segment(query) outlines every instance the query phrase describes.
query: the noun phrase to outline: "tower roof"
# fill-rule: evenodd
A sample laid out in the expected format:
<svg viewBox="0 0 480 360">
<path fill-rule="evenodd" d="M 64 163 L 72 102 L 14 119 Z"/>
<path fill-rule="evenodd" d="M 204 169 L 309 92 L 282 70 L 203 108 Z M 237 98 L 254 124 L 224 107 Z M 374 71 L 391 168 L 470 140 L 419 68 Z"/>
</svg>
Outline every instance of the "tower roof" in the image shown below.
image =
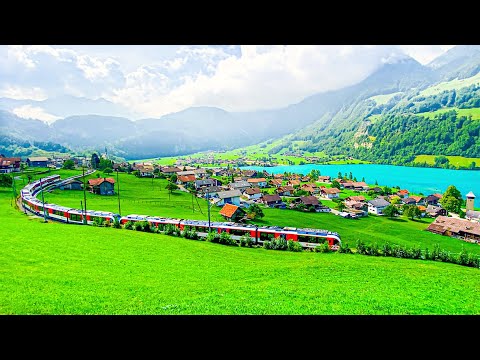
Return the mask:
<svg viewBox="0 0 480 360">
<path fill-rule="evenodd" d="M 467 195 L 466 193 L 466 197 L 469 198 L 475 198 L 475 196 L 471 190 Z"/>
</svg>

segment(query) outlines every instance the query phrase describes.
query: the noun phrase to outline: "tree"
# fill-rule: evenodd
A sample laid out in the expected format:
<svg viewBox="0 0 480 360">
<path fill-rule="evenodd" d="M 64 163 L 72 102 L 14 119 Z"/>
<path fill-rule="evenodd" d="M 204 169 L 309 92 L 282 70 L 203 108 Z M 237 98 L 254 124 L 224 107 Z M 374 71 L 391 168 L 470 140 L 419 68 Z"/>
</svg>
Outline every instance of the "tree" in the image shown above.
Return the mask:
<svg viewBox="0 0 480 360">
<path fill-rule="evenodd" d="M 390 218 L 392 218 L 399 214 L 399 211 L 396 206 L 395 206 L 391 204 L 391 205 L 386 206 L 382 211 L 382 213 Z"/>
<path fill-rule="evenodd" d="M 331 186 L 340 190 L 341 189 L 341 185 L 340 184 L 337 180 L 333 180 Z"/>
<path fill-rule="evenodd" d="M 378 185 L 378 181 L 376 179 L 375 181 L 375 185 Z"/>
<path fill-rule="evenodd" d="M 246 210 L 247 213 L 251 219 L 256 219 L 263 218 L 264 216 L 263 210 L 261 208 L 258 204 L 251 204 Z"/>
<path fill-rule="evenodd" d="M 6 174 L 0 174 L 0 186 L 3 187 L 11 187 L 13 182 L 13 178 L 10 176 Z"/>
<path fill-rule="evenodd" d="M 100 159 L 96 153 L 93 153 L 91 157 L 91 165 L 93 169 L 97 169 L 99 165 L 100 161 Z"/>
<path fill-rule="evenodd" d="M 109 168 L 107 168 L 102 171 L 106 174 L 109 174 L 113 172 L 113 169 Z"/>
<path fill-rule="evenodd" d="M 336 206 L 337 210 L 339 211 L 343 211 L 346 207 L 345 203 L 343 201 L 339 201 Z"/>
<path fill-rule="evenodd" d="M 400 202 L 400 198 L 398 197 L 393 197 L 390 201 L 391 204 L 394 205 L 398 204 Z"/>
<path fill-rule="evenodd" d="M 113 161 L 112 161 L 108 159 L 102 159 L 104 158 L 100 159 L 99 163 L 97 168 L 100 170 L 103 170 L 107 168 L 112 168 L 113 166 Z"/>
<path fill-rule="evenodd" d="M 177 179 L 177 175 L 176 174 L 172 174 L 170 177 L 169 181 L 172 183 L 176 183 Z"/>
<path fill-rule="evenodd" d="M 460 211 L 463 200 L 460 192 L 454 185 L 450 185 L 445 192 L 440 200 L 440 203 L 448 212 L 459 213 Z"/>
<path fill-rule="evenodd" d="M 67 169 L 72 170 L 75 168 L 75 164 L 73 160 L 69 159 L 65 161 L 64 161 L 63 165 L 63 169 Z"/>
<path fill-rule="evenodd" d="M 365 182 L 365 178 L 363 176 L 362 178 L 362 182 Z"/>
<path fill-rule="evenodd" d="M 419 208 L 415 205 L 408 205 L 404 207 L 404 215 L 413 220 L 416 217 L 420 218 L 421 216 L 421 212 Z"/>
<path fill-rule="evenodd" d="M 171 195 L 173 191 L 177 190 L 179 188 L 175 183 L 169 182 L 168 183 L 165 188 L 166 189 L 169 191 L 169 201 L 170 199 L 170 195 Z"/>
<path fill-rule="evenodd" d="M 338 173 L 338 178 L 341 179 L 342 177 L 342 175 L 340 171 Z"/>
<path fill-rule="evenodd" d="M 383 189 L 383 193 L 384 195 L 388 195 L 392 194 L 392 191 L 390 187 L 386 186 L 384 186 Z"/>
<path fill-rule="evenodd" d="M 352 180 L 353 178 L 352 172 L 350 171 L 349 175 L 349 179 Z"/>
</svg>

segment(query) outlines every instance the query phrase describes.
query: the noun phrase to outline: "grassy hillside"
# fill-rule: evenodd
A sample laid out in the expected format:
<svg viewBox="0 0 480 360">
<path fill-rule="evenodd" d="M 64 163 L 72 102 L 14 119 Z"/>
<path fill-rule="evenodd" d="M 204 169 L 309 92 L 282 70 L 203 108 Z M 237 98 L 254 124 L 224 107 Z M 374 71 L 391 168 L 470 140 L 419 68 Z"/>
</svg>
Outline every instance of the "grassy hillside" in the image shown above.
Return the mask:
<svg viewBox="0 0 480 360">
<path fill-rule="evenodd" d="M 5 219 L 2 229 L 0 252 L 0 314 L 305 314 L 480 314 L 479 270 L 451 264 L 428 261 L 368 257 L 359 255 L 307 253 L 298 253 L 242 248 L 132 231 L 61 224 L 33 219 L 10 207 L 11 192 L 7 189 L 0 189 L 0 208 Z"/>
<path fill-rule="evenodd" d="M 455 110 L 457 114 L 457 117 L 463 116 L 467 117 L 471 116 L 472 120 L 480 120 L 480 108 L 473 108 L 461 109 L 454 107 L 444 108 L 429 112 L 419 113 L 418 115 L 424 116 L 430 119 L 435 119 L 436 116 L 450 111 Z"/>
<path fill-rule="evenodd" d="M 480 164 L 480 158 L 471 158 L 459 156 L 446 156 L 448 159 L 450 164 L 451 164 L 457 167 L 469 167 L 473 161 L 477 164 Z M 435 158 L 439 155 L 419 155 L 415 157 L 414 162 L 419 163 L 423 163 L 425 162 L 432 165 L 435 163 Z"/>
<path fill-rule="evenodd" d="M 381 95 L 378 95 L 370 97 L 369 100 L 371 100 L 375 101 L 376 105 L 383 105 L 389 102 L 389 100 L 393 98 L 394 96 L 402 94 L 402 92 L 395 92 L 393 93 Z"/>
<path fill-rule="evenodd" d="M 450 81 L 442 82 L 438 84 L 431 86 L 420 92 L 420 95 L 425 96 L 429 96 L 437 94 L 447 90 L 459 89 L 473 85 L 480 84 L 480 73 L 478 73 L 474 76 L 463 79 L 455 79 Z"/>
</svg>

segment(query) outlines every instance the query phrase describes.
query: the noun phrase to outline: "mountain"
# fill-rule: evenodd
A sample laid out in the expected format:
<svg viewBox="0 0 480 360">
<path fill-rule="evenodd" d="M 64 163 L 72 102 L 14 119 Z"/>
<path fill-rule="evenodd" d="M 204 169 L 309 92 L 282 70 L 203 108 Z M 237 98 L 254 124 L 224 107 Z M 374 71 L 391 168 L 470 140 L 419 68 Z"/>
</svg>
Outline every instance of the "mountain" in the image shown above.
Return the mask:
<svg viewBox="0 0 480 360">
<path fill-rule="evenodd" d="M 436 71 L 444 82 L 450 80 L 457 78 L 462 79 L 473 76 L 480 71 L 480 46 L 476 45 L 459 45 L 450 49 L 442 55 L 430 62 L 428 66 Z"/>
</svg>

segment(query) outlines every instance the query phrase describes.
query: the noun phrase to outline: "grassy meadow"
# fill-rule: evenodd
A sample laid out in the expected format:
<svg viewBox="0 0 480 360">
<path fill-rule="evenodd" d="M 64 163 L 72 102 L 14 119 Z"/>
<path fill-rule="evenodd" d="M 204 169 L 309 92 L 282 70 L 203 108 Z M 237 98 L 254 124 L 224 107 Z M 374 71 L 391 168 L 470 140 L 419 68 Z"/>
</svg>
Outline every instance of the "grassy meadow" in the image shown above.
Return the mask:
<svg viewBox="0 0 480 360">
<path fill-rule="evenodd" d="M 454 165 L 458 167 L 469 167 L 473 161 L 477 164 L 477 167 L 479 163 L 480 165 L 480 158 L 472 158 L 460 156 L 446 156 L 448 159 L 450 164 Z M 417 155 L 413 161 L 417 163 L 421 163 L 425 162 L 432 165 L 435 164 L 435 158 L 439 155 Z"/>
<path fill-rule="evenodd" d="M 119 229 L 61 224 L 26 215 L 14 207 L 11 188 L 0 188 L 0 210 L 4 216 L 0 250 L 0 314 L 82 314 L 235 315 L 254 314 L 291 315 L 446 314 L 480 314 L 480 280 L 478 269 L 440 262 L 333 253 L 329 254 L 306 252 L 298 253 L 251 248 L 231 247 L 207 242 Z M 414 221 L 371 216 L 358 220 L 344 219 L 331 214 L 303 213 L 290 210 L 264 209 L 265 216 L 257 224 L 325 228 L 340 232 L 343 241 L 354 247 L 356 239 L 381 243 L 387 241 L 397 244 L 432 248 L 437 242 L 442 248 L 458 253 L 464 245 L 468 251 L 480 254 L 480 246 L 423 231 L 429 220 Z M 141 179 L 120 172 L 120 183 L 122 214 L 135 213 L 187 218 L 207 219 L 206 203 L 198 198 L 203 214 L 197 209 L 192 214 L 191 195 L 176 190 L 169 200 L 164 179 Z M 46 201 L 78 207 L 83 191 L 55 191 L 45 194 Z M 87 208 L 118 211 L 117 197 L 87 194 Z M 79 171 L 60 170 L 62 176 L 71 176 Z M 218 208 L 212 207 L 212 219 L 219 220 Z M 16 181 L 19 190 L 22 179 Z"/>
<path fill-rule="evenodd" d="M 423 116 L 433 120 L 436 116 L 453 110 L 457 113 L 457 117 L 459 117 L 463 116 L 467 117 L 471 116 L 472 120 L 480 120 L 480 108 L 470 108 L 460 109 L 456 107 L 452 107 L 448 108 L 443 108 L 433 111 L 421 113 L 416 114 L 422 116 Z"/>
</svg>

